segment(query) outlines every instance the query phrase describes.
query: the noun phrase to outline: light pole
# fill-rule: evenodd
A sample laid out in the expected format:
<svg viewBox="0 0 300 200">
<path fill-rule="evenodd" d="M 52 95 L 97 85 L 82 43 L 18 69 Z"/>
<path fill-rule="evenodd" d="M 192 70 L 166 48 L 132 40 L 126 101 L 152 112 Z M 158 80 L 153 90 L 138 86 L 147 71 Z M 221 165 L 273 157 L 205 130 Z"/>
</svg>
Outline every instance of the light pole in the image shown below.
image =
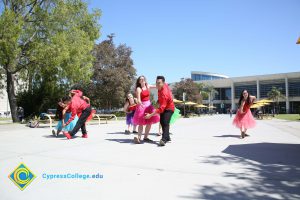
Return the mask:
<svg viewBox="0 0 300 200">
<path fill-rule="evenodd" d="M 184 108 L 184 117 L 186 117 L 186 111 L 185 106 L 186 94 L 187 93 L 183 92 L 183 96 Z"/>
</svg>

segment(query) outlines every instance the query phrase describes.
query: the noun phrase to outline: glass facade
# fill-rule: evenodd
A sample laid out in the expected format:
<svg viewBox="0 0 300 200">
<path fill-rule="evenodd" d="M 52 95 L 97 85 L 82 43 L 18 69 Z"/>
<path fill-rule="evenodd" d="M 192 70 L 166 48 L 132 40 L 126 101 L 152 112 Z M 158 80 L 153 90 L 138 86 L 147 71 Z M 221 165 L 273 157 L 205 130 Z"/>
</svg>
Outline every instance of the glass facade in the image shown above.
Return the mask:
<svg viewBox="0 0 300 200">
<path fill-rule="evenodd" d="M 191 77 L 193 81 L 200 81 L 209 80 L 224 79 L 223 77 L 216 76 L 212 75 L 202 74 L 192 74 Z"/>
<path fill-rule="evenodd" d="M 271 91 L 272 87 L 275 87 L 280 90 L 283 95 L 285 95 L 286 94 L 285 81 L 284 79 L 280 79 L 278 80 L 262 81 L 260 81 L 260 97 L 263 98 L 267 98 L 268 96 L 268 92 Z"/>
<path fill-rule="evenodd" d="M 293 97 L 300 96 L 300 78 L 298 79 L 288 79 L 288 81 L 289 93 L 288 93 L 290 97 Z"/>
<path fill-rule="evenodd" d="M 291 102 L 290 103 L 290 112 L 294 114 L 299 114 L 300 112 L 300 101 L 293 101 Z"/>
<path fill-rule="evenodd" d="M 268 93 L 272 90 L 273 86 L 281 91 L 282 95 L 286 96 L 287 94 L 291 98 L 284 99 L 280 99 L 279 105 L 278 103 L 275 107 L 276 112 L 283 113 L 289 112 L 290 113 L 300 113 L 300 103 L 299 99 L 300 95 L 300 77 L 292 73 L 285 76 L 281 75 L 274 75 L 272 80 L 272 76 L 268 77 L 260 76 L 262 77 L 246 77 L 244 83 L 242 77 L 236 79 L 228 80 L 224 80 L 224 85 L 222 81 L 217 81 L 215 82 L 217 86 L 215 89 L 218 93 L 214 96 L 214 106 L 216 106 L 216 111 L 220 113 L 225 113 L 228 108 L 232 105 L 227 103 L 231 102 L 236 104 L 237 99 L 239 99 L 241 94 L 243 90 L 247 90 L 251 95 L 258 96 L 263 99 L 268 98 Z M 194 73 L 196 74 L 192 74 L 192 79 L 195 81 L 222 79 L 222 77 L 212 76 L 213 75 L 200 74 Z M 274 104 L 272 103 L 269 105 L 264 107 L 264 112 L 269 113 L 274 110 Z M 230 85 L 233 84 L 234 92 L 234 97 L 231 96 L 232 93 Z M 286 81 L 285 77 L 291 76 L 296 78 L 287 78 L 287 86 L 286 88 Z M 214 85 L 214 81 L 209 81 L 209 85 L 210 84 Z M 259 96 L 258 94 L 258 88 L 260 93 Z M 234 101 L 230 101 L 233 97 Z M 288 111 L 287 109 L 287 105 L 289 106 Z M 224 104 L 224 107 L 220 106 Z M 288 86 L 288 91 L 286 91 L 287 88 Z M 259 83 L 259 86 L 256 85 Z"/>
<path fill-rule="evenodd" d="M 214 89 L 218 91 L 218 94 L 216 94 L 214 100 L 231 100 L 231 88 L 216 88 Z"/>
<path fill-rule="evenodd" d="M 241 94 L 243 90 L 247 90 L 251 96 L 252 95 L 257 96 L 257 87 L 256 82 L 247 82 L 243 83 L 236 83 L 235 86 L 235 98 L 238 99 L 239 99 Z"/>
</svg>

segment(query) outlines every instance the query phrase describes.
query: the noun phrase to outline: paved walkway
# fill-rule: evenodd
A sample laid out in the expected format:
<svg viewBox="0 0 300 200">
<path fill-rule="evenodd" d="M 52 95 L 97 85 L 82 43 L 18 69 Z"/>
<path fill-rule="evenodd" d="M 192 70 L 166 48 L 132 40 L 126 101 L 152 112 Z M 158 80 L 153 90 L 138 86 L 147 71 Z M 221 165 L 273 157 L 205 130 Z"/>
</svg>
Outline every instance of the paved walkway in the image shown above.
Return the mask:
<svg viewBox="0 0 300 200">
<path fill-rule="evenodd" d="M 79 138 L 69 141 L 64 138 L 53 138 L 48 128 L 40 128 L 32 129 L 19 125 L 0 125 L 0 200 L 33 200 L 37 199 L 50 200 L 56 199 L 69 200 L 85 199 L 90 200 L 113 200 L 128 199 L 132 200 L 149 199 L 166 200 L 186 199 L 231 200 L 260 199 L 300 199 L 300 122 L 290 122 L 279 120 L 273 120 L 257 121 L 257 127 L 249 132 L 251 136 L 243 140 L 239 139 L 239 131 L 231 126 L 231 119 L 226 115 L 213 116 L 179 120 L 172 128 L 172 142 L 163 147 L 159 147 L 154 144 L 146 144 L 136 145 L 132 143 L 133 135 L 123 135 L 124 122 L 112 122 L 100 126 L 91 124 L 88 128 L 90 132 L 88 139 Z M 9 180 L 8 176 L 22 161 L 37 176 L 23 192 Z M 98 174 L 103 175 L 103 179 L 63 179 L 47 180 L 43 178 L 43 174 L 69 174 Z M 159 137 L 152 134 L 151 139 L 159 141 Z M 153 132 L 157 131 L 159 127 L 155 126 Z"/>
</svg>

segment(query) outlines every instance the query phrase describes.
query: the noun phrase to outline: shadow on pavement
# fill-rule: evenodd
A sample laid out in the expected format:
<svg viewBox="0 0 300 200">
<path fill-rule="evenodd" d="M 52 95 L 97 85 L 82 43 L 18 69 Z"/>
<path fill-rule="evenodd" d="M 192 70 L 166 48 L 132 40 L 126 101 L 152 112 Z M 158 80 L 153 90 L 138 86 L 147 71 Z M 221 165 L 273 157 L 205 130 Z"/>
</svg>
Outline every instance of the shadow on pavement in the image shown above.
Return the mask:
<svg viewBox="0 0 300 200">
<path fill-rule="evenodd" d="M 213 185 L 197 186 L 199 188 L 193 191 L 193 195 L 183 195 L 182 198 L 191 199 L 225 200 L 241 200 L 254 199 L 258 200 L 279 199 L 293 200 L 300 199 L 300 144 L 261 143 L 253 143 L 255 144 L 233 145 L 228 146 L 223 152 L 228 156 L 222 156 L 220 155 L 207 157 L 200 161 L 203 164 L 213 164 L 228 170 L 222 173 L 222 177 L 224 184 L 219 182 Z M 237 163 L 241 166 L 237 169 L 231 168 L 231 170 L 225 167 L 226 166 Z M 240 173 L 242 169 L 244 173 Z"/>
<path fill-rule="evenodd" d="M 229 137 L 234 138 L 239 138 L 240 140 L 240 135 L 231 135 L 227 134 L 229 135 L 224 135 L 214 136 L 212 137 L 225 138 Z"/>
<path fill-rule="evenodd" d="M 134 144 L 134 143 L 133 139 L 104 139 L 108 141 L 116 142 L 124 144 L 125 143 L 130 144 Z"/>
<path fill-rule="evenodd" d="M 135 144 L 133 138 L 129 138 L 131 139 L 104 139 L 108 141 L 116 142 L 124 144 L 125 142 L 125 144 L 128 143 L 126 144 L 140 145 L 140 144 Z M 151 142 L 142 142 L 141 144 L 151 144 L 158 145 L 159 143 L 155 141 Z"/>
<path fill-rule="evenodd" d="M 49 135 L 44 135 L 42 136 L 46 138 L 61 139 L 67 139 L 63 134 L 59 134 L 57 137 L 52 135 L 53 134 Z M 82 136 L 75 135 L 75 137 L 74 135 L 72 139 L 75 139 Z"/>
<path fill-rule="evenodd" d="M 116 135 L 137 135 L 137 133 L 133 133 L 127 134 L 124 132 L 109 132 L 111 133 L 107 133 L 105 134 Z M 158 136 L 157 133 L 149 133 L 149 135 L 154 136 Z M 144 135 L 143 133 L 142 135 Z"/>
</svg>

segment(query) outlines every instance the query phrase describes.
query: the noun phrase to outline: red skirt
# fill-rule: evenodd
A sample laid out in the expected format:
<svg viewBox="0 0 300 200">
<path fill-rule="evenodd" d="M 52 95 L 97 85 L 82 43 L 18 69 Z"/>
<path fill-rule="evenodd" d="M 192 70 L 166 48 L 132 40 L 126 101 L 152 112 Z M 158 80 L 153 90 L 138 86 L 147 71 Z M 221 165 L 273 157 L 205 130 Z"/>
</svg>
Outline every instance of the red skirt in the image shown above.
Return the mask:
<svg viewBox="0 0 300 200">
<path fill-rule="evenodd" d="M 249 109 L 244 113 L 240 113 L 240 111 L 237 111 L 237 113 L 233 121 L 233 125 L 237 127 L 238 128 L 242 128 L 242 127 L 246 129 L 253 128 L 255 127 L 256 123 L 255 119 L 254 119 L 250 109 Z"/>
</svg>

